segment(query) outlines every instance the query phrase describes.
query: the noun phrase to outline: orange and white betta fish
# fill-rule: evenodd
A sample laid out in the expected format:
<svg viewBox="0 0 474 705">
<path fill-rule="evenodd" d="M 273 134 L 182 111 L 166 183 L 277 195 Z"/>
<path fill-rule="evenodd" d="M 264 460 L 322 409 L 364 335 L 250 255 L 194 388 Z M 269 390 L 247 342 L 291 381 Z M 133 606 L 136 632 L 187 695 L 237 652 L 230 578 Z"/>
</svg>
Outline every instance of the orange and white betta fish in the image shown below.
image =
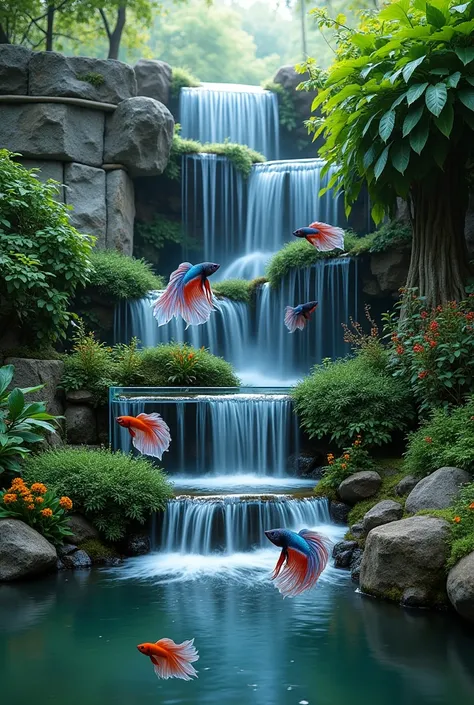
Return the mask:
<svg viewBox="0 0 474 705">
<path fill-rule="evenodd" d="M 303 529 L 299 533 L 286 529 L 265 530 L 265 534 L 272 543 L 282 549 L 278 562 L 271 577 L 283 597 L 293 597 L 313 587 L 328 563 L 330 543 L 329 539 L 313 531 Z"/>
<path fill-rule="evenodd" d="M 153 665 L 156 676 L 163 679 L 176 678 L 188 681 L 193 677 L 198 677 L 197 672 L 191 663 L 198 661 L 199 655 L 194 645 L 194 639 L 177 644 L 169 638 L 164 638 L 154 643 L 144 643 L 137 646 L 138 650 L 149 657 Z"/>
<path fill-rule="evenodd" d="M 133 446 L 142 454 L 156 457 L 161 460 L 163 453 L 168 450 L 171 440 L 170 429 L 159 413 L 146 414 L 141 412 L 138 416 L 121 416 L 116 419 L 117 423 L 123 428 L 127 428 L 132 439 Z"/>
<path fill-rule="evenodd" d="M 294 332 L 298 329 L 302 330 L 308 322 L 312 314 L 318 305 L 318 301 L 312 301 L 304 304 L 300 304 L 295 307 L 286 306 L 284 321 L 290 333 Z"/>
<path fill-rule="evenodd" d="M 294 231 L 293 235 L 300 238 L 304 238 L 320 251 L 329 251 L 335 249 L 344 249 L 344 231 L 340 228 L 320 222 L 313 222 L 307 227 L 300 228 Z"/>
<path fill-rule="evenodd" d="M 187 325 L 199 325 L 208 321 L 212 312 L 216 308 L 211 289 L 207 277 L 216 272 L 220 265 L 213 263 L 206 262 L 195 265 L 186 262 L 179 265 L 178 269 L 172 273 L 167 287 L 155 303 L 153 314 L 160 326 L 164 325 L 170 321 L 173 316 L 180 316 L 186 321 Z"/>
</svg>

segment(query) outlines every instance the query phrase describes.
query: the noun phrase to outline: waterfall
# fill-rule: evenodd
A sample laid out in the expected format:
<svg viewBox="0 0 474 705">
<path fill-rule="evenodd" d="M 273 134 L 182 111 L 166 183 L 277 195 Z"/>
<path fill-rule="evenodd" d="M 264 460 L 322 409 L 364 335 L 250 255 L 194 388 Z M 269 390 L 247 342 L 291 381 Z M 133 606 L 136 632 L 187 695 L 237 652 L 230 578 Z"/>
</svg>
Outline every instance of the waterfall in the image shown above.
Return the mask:
<svg viewBox="0 0 474 705">
<path fill-rule="evenodd" d="M 274 495 L 270 498 L 227 496 L 204 498 L 179 497 L 169 502 L 165 513 L 157 519 L 155 531 L 155 544 L 162 552 L 208 555 L 215 551 L 221 551 L 230 554 L 249 551 L 253 548 L 265 548 L 270 546 L 263 531 L 274 528 L 287 528 L 298 531 L 304 528 L 314 528 L 322 524 L 330 524 L 328 504 L 326 499 L 308 498 L 297 499 L 281 495 Z"/>
<path fill-rule="evenodd" d="M 180 115 L 181 133 L 183 137 L 198 140 L 203 143 L 223 142 L 227 140 L 248 146 L 265 155 L 267 159 L 279 159 L 279 123 L 278 98 L 276 94 L 256 86 L 213 83 L 204 83 L 198 88 L 182 88 L 180 95 Z"/>
</svg>

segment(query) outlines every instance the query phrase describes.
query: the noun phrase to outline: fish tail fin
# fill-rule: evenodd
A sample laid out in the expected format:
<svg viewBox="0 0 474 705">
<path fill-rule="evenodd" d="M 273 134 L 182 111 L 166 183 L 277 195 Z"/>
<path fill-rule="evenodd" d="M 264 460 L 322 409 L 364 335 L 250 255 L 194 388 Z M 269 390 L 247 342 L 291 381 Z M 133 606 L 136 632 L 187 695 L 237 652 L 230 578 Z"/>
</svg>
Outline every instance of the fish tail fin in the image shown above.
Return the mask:
<svg viewBox="0 0 474 705">
<path fill-rule="evenodd" d="M 161 461 L 163 453 L 168 450 L 171 441 L 170 430 L 167 424 L 158 413 L 146 414 L 141 412 L 137 417 L 147 428 L 143 430 L 135 427 L 135 434 L 132 441 L 135 448 L 142 454 L 156 457 Z"/>
<path fill-rule="evenodd" d="M 320 251 L 329 251 L 337 248 L 343 250 L 344 248 L 344 230 L 338 227 L 332 226 L 328 224 L 320 222 L 313 222 L 309 227 L 319 231 L 317 234 L 306 236 L 306 239 Z"/>
<path fill-rule="evenodd" d="M 280 554 L 279 558 L 276 565 L 271 577 L 272 580 L 275 580 L 278 576 L 279 575 L 284 563 L 286 557 L 286 553 L 284 549 L 283 549 Z"/>
<path fill-rule="evenodd" d="M 165 325 L 175 316 L 182 315 L 184 303 L 183 290 L 184 292 L 184 285 L 183 281 L 186 274 L 193 265 L 189 261 L 179 265 L 178 269 L 171 274 L 169 282 L 166 288 L 154 304 L 153 314 L 159 326 Z"/>
<path fill-rule="evenodd" d="M 199 325 L 208 321 L 212 312 L 215 308 L 212 291 L 207 279 L 202 279 L 199 275 L 190 281 L 184 286 L 183 293 L 183 305 L 181 315 L 188 325 Z"/>
<path fill-rule="evenodd" d="M 295 332 L 297 328 L 301 330 L 306 326 L 307 320 L 301 312 L 300 314 L 296 313 L 295 309 L 289 306 L 285 310 L 284 322 L 290 333 Z"/>
<path fill-rule="evenodd" d="M 191 664 L 198 660 L 199 656 L 194 644 L 194 639 L 177 644 L 170 639 L 164 638 L 155 643 L 163 653 L 163 656 L 154 656 L 153 659 L 155 674 L 160 678 L 166 679 L 173 678 L 177 678 L 188 681 L 193 677 L 197 677 L 197 672 Z"/>
<path fill-rule="evenodd" d="M 287 564 L 278 576 L 274 577 L 276 587 L 284 597 L 294 597 L 314 586 L 329 561 L 329 540 L 315 532 L 304 530 L 298 533 L 306 542 L 308 547 L 306 554 L 289 546 Z"/>
<path fill-rule="evenodd" d="M 329 560 L 331 544 L 330 540 L 326 537 L 313 531 L 303 529 L 298 533 L 307 543 L 309 547 L 308 570 L 307 579 L 303 589 L 311 587 L 316 583 L 327 564 Z"/>
</svg>

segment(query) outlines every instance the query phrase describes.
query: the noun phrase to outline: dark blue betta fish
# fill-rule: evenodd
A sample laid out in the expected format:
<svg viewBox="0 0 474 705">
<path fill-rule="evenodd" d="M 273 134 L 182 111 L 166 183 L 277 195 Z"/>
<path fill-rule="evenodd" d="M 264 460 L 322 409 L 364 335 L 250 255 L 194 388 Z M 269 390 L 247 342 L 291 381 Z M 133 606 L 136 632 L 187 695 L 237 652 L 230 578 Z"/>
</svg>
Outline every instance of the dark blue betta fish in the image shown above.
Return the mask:
<svg viewBox="0 0 474 705">
<path fill-rule="evenodd" d="M 302 304 L 300 304 L 295 307 L 286 306 L 284 321 L 291 334 L 298 329 L 302 330 L 306 325 L 315 309 L 318 305 L 318 301 L 313 301 Z"/>
<path fill-rule="evenodd" d="M 179 265 L 178 269 L 171 274 L 168 285 L 155 304 L 153 313 L 160 326 L 169 322 L 173 316 L 181 316 L 188 325 L 199 325 L 208 321 L 212 312 L 215 307 L 211 288 L 207 278 L 219 269 L 219 264 L 206 262 L 195 265 L 186 262 Z"/>
<path fill-rule="evenodd" d="M 330 251 L 337 248 L 344 249 L 344 231 L 340 228 L 321 222 L 315 221 L 307 227 L 303 227 L 298 229 L 293 232 L 294 237 L 304 238 L 317 249 L 320 251 Z"/>
<path fill-rule="evenodd" d="M 320 575 L 328 563 L 330 542 L 327 538 L 307 529 L 303 529 L 299 533 L 286 529 L 265 530 L 266 537 L 275 545 L 282 548 L 280 556 L 272 576 L 277 588 L 284 597 L 293 597 L 313 587 L 316 583 Z"/>
</svg>

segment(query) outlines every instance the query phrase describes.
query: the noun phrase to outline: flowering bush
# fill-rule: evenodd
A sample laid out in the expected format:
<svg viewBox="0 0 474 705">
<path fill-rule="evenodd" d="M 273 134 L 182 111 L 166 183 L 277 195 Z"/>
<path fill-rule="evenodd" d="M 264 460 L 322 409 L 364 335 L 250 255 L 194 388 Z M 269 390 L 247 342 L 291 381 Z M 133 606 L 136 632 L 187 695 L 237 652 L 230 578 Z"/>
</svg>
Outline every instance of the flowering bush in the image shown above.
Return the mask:
<svg viewBox="0 0 474 705">
<path fill-rule="evenodd" d="M 452 520 L 451 545 L 451 551 L 447 567 L 451 567 L 463 557 L 474 550 L 474 483 L 467 485 L 460 491 L 458 499 L 453 508 L 454 515 Z"/>
<path fill-rule="evenodd" d="M 401 290 L 401 297 L 397 307 L 404 314 L 399 321 L 396 313 L 385 315 L 385 330 L 391 337 L 391 360 L 394 370 L 394 376 L 405 379 L 410 385 L 422 411 L 439 406 L 460 405 L 474 390 L 474 296 L 460 302 L 452 301 L 432 309 L 426 307 L 423 297 L 419 297 L 415 290 Z"/>
<path fill-rule="evenodd" d="M 181 349 L 177 349 L 172 352 L 171 359 L 166 363 L 166 368 L 169 373 L 168 381 L 172 384 L 180 384 L 187 385 L 196 382 L 196 368 L 199 364 L 200 356 L 204 348 L 198 351 L 193 350 L 184 344 Z"/>
<path fill-rule="evenodd" d="M 340 456 L 337 459 L 331 452 L 327 457 L 328 464 L 323 470 L 324 474 L 316 489 L 317 495 L 332 495 L 337 489 L 343 480 L 354 473 L 373 469 L 374 465 L 372 460 L 367 450 L 363 447 L 361 436 L 358 434 L 351 446 L 344 448 Z"/>
<path fill-rule="evenodd" d="M 42 483 L 35 482 L 28 486 L 21 478 L 17 477 L 12 482 L 10 487 L 5 491 L 0 493 L 0 518 L 12 517 L 23 521 L 43 535 L 47 540 L 56 545 L 61 545 L 67 536 L 72 535 L 67 522 L 67 512 L 71 510 L 73 505 L 70 497 L 64 496 L 59 498 Z"/>
</svg>

